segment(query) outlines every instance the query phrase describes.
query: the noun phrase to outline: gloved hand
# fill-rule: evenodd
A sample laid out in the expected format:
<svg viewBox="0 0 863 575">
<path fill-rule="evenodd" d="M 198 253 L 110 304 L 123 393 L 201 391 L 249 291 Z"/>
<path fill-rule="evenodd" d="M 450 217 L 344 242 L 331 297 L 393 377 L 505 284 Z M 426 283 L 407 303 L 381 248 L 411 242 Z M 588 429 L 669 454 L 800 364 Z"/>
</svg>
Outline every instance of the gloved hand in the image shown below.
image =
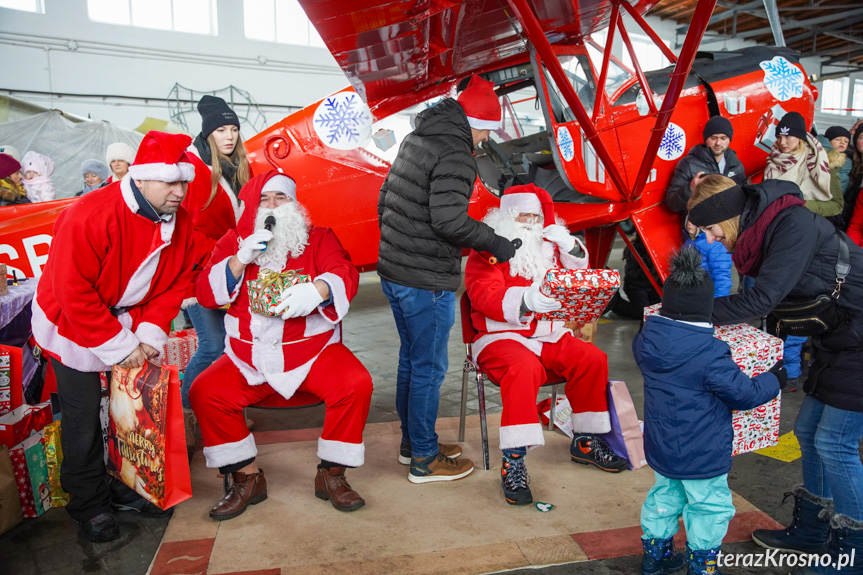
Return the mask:
<svg viewBox="0 0 863 575">
<path fill-rule="evenodd" d="M 508 261 L 515 255 L 516 249 L 511 240 L 501 236 L 496 236 L 495 246 L 490 250 L 500 264 Z"/>
<path fill-rule="evenodd" d="M 281 293 L 280 302 L 275 308 L 269 308 L 275 313 L 281 314 L 281 318 L 285 320 L 308 315 L 318 307 L 323 301 L 323 299 L 314 283 L 311 283 L 302 283 L 288 287 Z"/>
<path fill-rule="evenodd" d="M 574 249 L 576 241 L 575 239 L 564 226 L 553 224 L 544 228 L 543 232 L 543 236 L 545 239 L 558 245 L 561 252 L 569 253 Z"/>
<path fill-rule="evenodd" d="M 266 242 L 272 240 L 273 234 L 269 230 L 261 229 L 254 232 L 240 242 L 237 257 L 242 263 L 247 265 L 253 262 L 262 252 L 266 247 Z"/>
<path fill-rule="evenodd" d="M 543 313 L 547 313 L 559 310 L 561 307 L 561 303 L 553 298 L 543 295 L 539 289 L 542 282 L 534 282 L 526 291 L 524 295 L 524 302 L 526 307 L 534 312 Z"/>
<path fill-rule="evenodd" d="M 784 366 L 784 360 L 780 359 L 771 367 L 769 371 L 775 375 L 779 381 L 781 391 L 784 390 L 787 384 L 788 377 L 786 368 Z"/>
</svg>

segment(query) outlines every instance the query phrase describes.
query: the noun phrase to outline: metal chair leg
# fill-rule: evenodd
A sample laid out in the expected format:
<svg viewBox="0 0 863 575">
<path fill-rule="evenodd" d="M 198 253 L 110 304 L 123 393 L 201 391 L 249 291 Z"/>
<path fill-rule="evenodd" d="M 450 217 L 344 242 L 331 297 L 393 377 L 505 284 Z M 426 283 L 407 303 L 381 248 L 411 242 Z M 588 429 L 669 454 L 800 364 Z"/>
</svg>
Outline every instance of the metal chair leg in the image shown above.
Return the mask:
<svg viewBox="0 0 863 575">
<path fill-rule="evenodd" d="M 458 442 L 464 442 L 466 422 L 466 414 L 467 408 L 466 408 L 468 389 L 468 382 L 469 372 L 468 368 L 469 364 L 466 359 L 463 368 L 462 389 L 461 400 L 460 417 L 458 437 Z"/>
<path fill-rule="evenodd" d="M 480 414 L 481 434 L 483 457 L 484 470 L 489 470 L 489 454 L 488 437 L 486 413 L 486 408 L 484 390 L 483 375 L 477 370 L 477 384 L 478 398 Z"/>
<path fill-rule="evenodd" d="M 554 428 L 554 418 L 557 400 L 558 390 L 559 385 L 555 384 L 552 388 L 551 404 L 549 417 L 548 430 L 553 432 Z"/>
</svg>

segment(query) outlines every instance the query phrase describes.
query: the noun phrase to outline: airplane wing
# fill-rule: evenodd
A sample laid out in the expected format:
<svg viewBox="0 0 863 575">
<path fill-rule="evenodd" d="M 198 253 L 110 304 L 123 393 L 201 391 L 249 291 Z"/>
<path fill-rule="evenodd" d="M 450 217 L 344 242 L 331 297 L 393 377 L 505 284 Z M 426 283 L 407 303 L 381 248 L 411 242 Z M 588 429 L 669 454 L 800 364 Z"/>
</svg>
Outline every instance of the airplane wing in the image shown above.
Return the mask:
<svg viewBox="0 0 863 575">
<path fill-rule="evenodd" d="M 404 99 L 416 95 L 418 102 L 428 98 L 433 91 L 442 92 L 454 82 L 492 66 L 498 67 L 509 59 L 523 58 L 528 44 L 506 0 L 354 0 L 350 2 L 299 0 L 304 10 L 355 89 L 374 111 L 392 98 L 399 98 L 401 108 L 405 107 Z M 593 32 L 607 28 L 612 8 L 612 0 L 528 0 L 552 44 L 572 43 Z M 643 14 L 660 0 L 626 0 L 638 13 Z"/>
</svg>

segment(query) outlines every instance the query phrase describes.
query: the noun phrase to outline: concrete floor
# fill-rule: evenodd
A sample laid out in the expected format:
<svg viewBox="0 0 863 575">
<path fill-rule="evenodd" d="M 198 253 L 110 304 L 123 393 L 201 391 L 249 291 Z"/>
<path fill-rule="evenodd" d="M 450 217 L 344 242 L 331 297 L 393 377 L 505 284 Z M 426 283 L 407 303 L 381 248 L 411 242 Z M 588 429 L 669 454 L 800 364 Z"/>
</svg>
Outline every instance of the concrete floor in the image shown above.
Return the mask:
<svg viewBox="0 0 863 575">
<path fill-rule="evenodd" d="M 94 574 L 145 574 L 166 528 L 167 520 L 146 519 L 129 512 L 117 515 L 125 534 L 120 540 L 106 544 L 92 544 L 85 541 L 62 509 L 52 509 L 41 518 L 27 521 L 0 537 L 1 572 L 18 575 L 83 573 Z M 344 340 L 372 374 L 375 386 L 369 418 L 370 423 L 397 421 L 395 394 L 398 340 L 391 312 L 374 273 L 362 275 L 360 288 L 344 326 Z M 756 454 L 736 456 L 728 481 L 734 491 L 783 524 L 790 521 L 792 504 L 779 506 L 783 493 L 801 480 L 800 461 L 787 463 Z M 611 378 L 626 380 L 640 416 L 643 402 L 642 379 L 632 357 L 630 344 L 639 327 L 639 322 L 613 316 L 599 326 L 596 344 L 608 354 Z M 290 410 L 249 410 L 248 414 L 256 423 L 256 432 L 321 427 L 324 407 Z M 458 417 L 461 398 L 462 363 L 464 353 L 458 316 L 450 338 L 450 368 L 441 392 L 439 417 Z M 640 556 L 620 558 L 571 564 L 540 569 L 520 570 L 514 573 L 590 574 L 638 573 Z M 790 431 L 804 394 L 797 392 L 783 396 L 781 434 Z M 498 391 L 490 385 L 485 395 L 489 413 L 497 413 L 501 409 Z M 739 568 L 722 571 L 732 574 L 764 573 L 771 574 L 787 573 L 788 569 Z M 475 387 L 472 381 L 469 389 L 468 414 L 479 413 Z M 725 551 L 756 552 L 759 548 L 749 543 L 735 543 Z M 609 267 L 622 267 L 619 246 L 613 252 Z M 491 437 L 492 456 L 496 458 L 496 437 Z"/>
</svg>

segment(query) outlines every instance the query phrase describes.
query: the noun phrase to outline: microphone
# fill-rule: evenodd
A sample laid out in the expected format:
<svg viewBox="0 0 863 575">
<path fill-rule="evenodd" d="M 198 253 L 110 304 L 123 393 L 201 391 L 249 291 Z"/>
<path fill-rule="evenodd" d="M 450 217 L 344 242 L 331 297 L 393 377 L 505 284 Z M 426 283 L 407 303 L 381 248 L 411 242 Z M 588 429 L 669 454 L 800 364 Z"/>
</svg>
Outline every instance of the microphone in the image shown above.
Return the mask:
<svg viewBox="0 0 863 575">
<path fill-rule="evenodd" d="M 273 215 L 268 215 L 270 216 L 267 216 L 264 222 L 264 228 L 269 231 L 272 231 L 273 226 L 277 223 Z M 261 251 L 263 252 L 267 251 L 266 250 L 266 245 L 265 248 Z"/>
</svg>

